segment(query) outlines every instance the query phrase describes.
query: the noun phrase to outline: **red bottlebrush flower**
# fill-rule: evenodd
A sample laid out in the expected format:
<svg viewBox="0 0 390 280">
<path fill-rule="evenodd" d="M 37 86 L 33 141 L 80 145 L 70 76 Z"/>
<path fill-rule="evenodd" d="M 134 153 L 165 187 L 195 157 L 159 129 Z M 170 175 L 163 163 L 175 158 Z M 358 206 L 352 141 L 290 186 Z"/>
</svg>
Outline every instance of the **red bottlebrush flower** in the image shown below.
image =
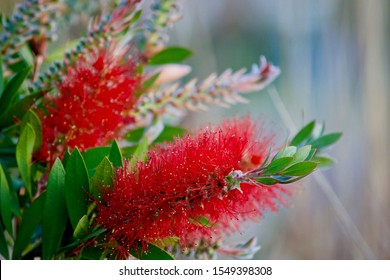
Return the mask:
<svg viewBox="0 0 390 280">
<path fill-rule="evenodd" d="M 135 72 L 135 61 L 123 58 L 126 51 L 113 47 L 106 49 L 102 49 L 78 60 L 75 64 L 68 67 L 67 72 L 61 79 L 57 86 L 60 94 L 53 96 L 47 96 L 43 104 L 44 108 L 40 112 L 43 130 L 43 145 L 36 155 L 37 160 L 53 162 L 56 157 L 61 157 L 66 149 L 77 147 L 82 150 L 99 145 L 103 145 L 120 136 L 125 126 L 134 120 L 129 113 L 136 101 L 135 92 L 140 79 Z"/>
<path fill-rule="evenodd" d="M 269 136 L 263 136 L 257 139 L 255 131 L 256 127 L 247 117 L 241 120 L 226 121 L 219 127 L 208 128 L 201 130 L 193 137 L 187 136 L 150 151 L 147 162 L 138 164 L 132 171 L 127 167 L 117 170 L 113 188 L 106 189 L 102 195 L 102 201 L 98 203 L 98 213 L 97 222 L 104 228 L 108 229 L 109 244 L 117 244 L 117 252 L 122 257 L 128 256 L 130 250 L 147 243 L 159 242 L 162 238 L 177 237 L 182 247 L 191 246 L 200 240 L 218 239 L 222 234 L 237 229 L 242 221 L 260 218 L 265 211 L 276 210 L 278 200 L 282 199 L 280 191 L 284 191 L 280 185 L 266 186 L 241 182 L 240 189 L 228 185 L 227 178 L 232 171 L 248 171 L 258 167 L 265 159 L 273 139 Z"/>
</svg>

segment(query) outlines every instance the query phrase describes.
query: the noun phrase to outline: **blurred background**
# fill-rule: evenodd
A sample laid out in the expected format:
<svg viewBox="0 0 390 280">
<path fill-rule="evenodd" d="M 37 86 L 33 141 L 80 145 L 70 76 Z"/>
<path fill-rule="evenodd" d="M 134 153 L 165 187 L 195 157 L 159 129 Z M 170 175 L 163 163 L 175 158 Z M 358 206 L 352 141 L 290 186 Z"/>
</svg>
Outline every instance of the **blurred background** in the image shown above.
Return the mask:
<svg viewBox="0 0 390 280">
<path fill-rule="evenodd" d="M 306 179 L 297 195 L 292 198 L 290 208 L 281 208 L 279 212 L 269 214 L 258 224 L 251 224 L 230 238 L 233 242 L 256 236 L 262 249 L 255 255 L 255 259 L 390 259 L 390 136 L 389 54 L 390 24 L 389 18 L 390 2 L 383 0 L 316 0 L 297 0 L 293 1 L 277 0 L 184 0 L 182 10 L 184 17 L 170 30 L 171 44 L 178 44 L 193 50 L 195 54 L 188 62 L 193 68 L 192 77 L 204 78 L 212 72 L 220 73 L 227 68 L 235 70 L 258 63 L 259 55 L 265 55 L 268 60 L 281 68 L 282 73 L 271 88 L 245 96 L 250 100 L 249 104 L 231 106 L 230 110 L 212 106 L 208 112 L 188 114 L 182 121 L 182 125 L 188 128 L 196 128 L 205 123 L 221 121 L 225 116 L 250 114 L 254 118 L 264 118 L 269 121 L 284 135 L 295 132 L 294 127 L 300 128 L 313 119 L 326 123 L 327 132 L 342 131 L 344 136 L 328 153 L 338 160 L 333 167 Z M 0 10 L 10 14 L 14 0 L 0 0 Z M 69 25 L 70 37 L 78 36 L 86 30 L 79 25 Z M 88 1 L 71 1 L 81 12 Z M 81 15 L 85 22 L 88 17 Z"/>
</svg>

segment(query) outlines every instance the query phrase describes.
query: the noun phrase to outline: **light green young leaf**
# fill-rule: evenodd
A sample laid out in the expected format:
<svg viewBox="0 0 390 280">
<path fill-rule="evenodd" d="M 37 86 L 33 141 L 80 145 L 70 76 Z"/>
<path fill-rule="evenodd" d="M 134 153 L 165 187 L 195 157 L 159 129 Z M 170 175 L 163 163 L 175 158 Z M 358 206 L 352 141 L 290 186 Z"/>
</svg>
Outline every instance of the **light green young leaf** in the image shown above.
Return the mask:
<svg viewBox="0 0 390 280">
<path fill-rule="evenodd" d="M 157 65 L 180 62 L 192 55 L 192 51 L 189 50 L 181 47 L 168 47 L 151 57 L 148 62 L 151 65 Z"/>
<path fill-rule="evenodd" d="M 33 151 L 35 152 L 41 147 L 42 143 L 42 126 L 41 122 L 39 118 L 34 111 L 30 110 L 24 115 L 22 122 L 21 129 L 22 132 L 27 123 L 28 123 L 33 127 L 35 134 L 36 137 Z"/>
<path fill-rule="evenodd" d="M 299 162 L 305 161 L 309 155 L 312 149 L 310 145 L 306 145 L 298 150 L 293 157 L 293 161 L 290 164 L 292 165 Z"/>
<path fill-rule="evenodd" d="M 281 171 L 285 168 L 292 162 L 293 158 L 294 157 L 281 157 L 283 158 L 279 158 L 272 161 L 271 162 L 265 169 L 262 174 L 265 175 L 270 175 L 275 174 Z"/>
<path fill-rule="evenodd" d="M 114 140 L 111 147 L 109 157 L 109 159 L 112 163 L 115 168 L 119 167 L 123 167 L 123 158 L 122 153 L 119 146 L 118 142 L 115 140 Z"/>
<path fill-rule="evenodd" d="M 83 215 L 78 222 L 73 234 L 73 237 L 77 239 L 80 239 L 84 237 L 88 234 L 89 230 L 89 220 L 87 216 L 88 215 Z"/>
<path fill-rule="evenodd" d="M 316 162 L 312 162 L 308 161 L 310 162 L 303 162 L 297 163 L 293 165 L 285 170 L 281 172 L 281 175 L 286 176 L 304 176 L 310 173 L 316 168 L 318 164 Z"/>
<path fill-rule="evenodd" d="M 129 167 L 132 169 L 136 164 L 138 162 L 143 162 L 147 158 L 148 146 L 148 141 L 147 137 L 144 137 L 137 147 L 129 163 Z"/>
</svg>

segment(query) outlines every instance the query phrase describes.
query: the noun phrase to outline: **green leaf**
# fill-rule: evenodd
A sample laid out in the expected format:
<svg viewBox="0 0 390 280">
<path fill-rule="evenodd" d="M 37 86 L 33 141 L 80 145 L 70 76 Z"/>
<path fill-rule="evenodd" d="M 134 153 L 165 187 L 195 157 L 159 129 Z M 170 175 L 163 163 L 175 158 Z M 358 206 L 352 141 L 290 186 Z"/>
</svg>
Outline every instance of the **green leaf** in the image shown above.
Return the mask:
<svg viewBox="0 0 390 280">
<path fill-rule="evenodd" d="M 315 125 L 315 121 L 312 121 L 300 130 L 292 140 L 290 144 L 292 146 L 297 146 L 305 142 L 310 136 L 314 129 Z"/>
<path fill-rule="evenodd" d="M 6 86 L 0 99 L 0 112 L 4 112 L 6 109 L 10 107 L 15 99 L 18 92 L 23 83 L 30 73 L 31 69 L 32 68 L 27 68 L 18 73 L 10 80 Z"/>
<path fill-rule="evenodd" d="M 5 227 L 10 234 L 13 235 L 12 219 L 11 202 L 11 195 L 10 190 L 5 173 L 2 166 L 0 164 L 0 204 L 1 218 L 3 222 Z"/>
<path fill-rule="evenodd" d="M 313 161 L 318 163 L 318 167 L 322 168 L 331 166 L 332 165 L 335 163 L 335 160 L 329 157 L 321 156 L 317 156 L 312 159 Z"/>
<path fill-rule="evenodd" d="M 151 65 L 157 65 L 180 62 L 192 55 L 192 51 L 189 50 L 184 48 L 178 47 L 169 47 L 159 52 L 150 58 L 148 62 Z"/>
<path fill-rule="evenodd" d="M 9 259 L 9 251 L 7 242 L 4 234 L 4 230 L 1 223 L 0 224 L 0 253 L 5 259 Z"/>
<path fill-rule="evenodd" d="M 200 215 L 195 218 L 189 218 L 190 222 L 197 226 L 204 227 L 212 227 L 213 225 L 209 220 L 207 217 L 203 216 Z"/>
<path fill-rule="evenodd" d="M 182 128 L 178 127 L 170 126 L 165 126 L 163 130 L 159 136 L 154 140 L 154 143 L 165 142 L 165 141 L 169 142 L 173 141 L 175 137 L 182 137 L 186 130 Z"/>
<path fill-rule="evenodd" d="M 264 175 L 268 175 L 275 174 L 279 172 L 285 168 L 292 162 L 293 158 L 294 157 L 281 157 L 283 158 L 279 158 L 272 161 L 271 162 L 265 169 L 262 174 Z"/>
<path fill-rule="evenodd" d="M 104 158 L 110 154 L 111 147 L 105 146 L 101 147 L 98 147 L 89 149 L 83 152 L 82 155 L 83 157 L 88 170 L 91 169 L 95 169 L 100 163 Z"/>
<path fill-rule="evenodd" d="M 33 151 L 36 152 L 41 147 L 42 143 L 42 125 L 40 120 L 38 116 L 30 109 L 24 116 L 22 121 L 21 130 L 22 132 L 27 123 L 31 125 L 35 133 L 36 138 L 35 140 L 34 147 Z"/>
<path fill-rule="evenodd" d="M 44 206 L 42 230 L 42 241 L 43 251 L 42 255 L 43 259 L 52 259 L 58 251 L 66 226 L 68 218 L 65 197 L 65 170 L 60 160 L 57 158 L 50 172 L 47 186 L 45 206 Z"/>
<path fill-rule="evenodd" d="M 284 176 L 304 176 L 310 173 L 317 167 L 317 163 L 315 162 L 299 162 L 301 163 L 297 163 L 288 168 L 281 173 Z"/>
<path fill-rule="evenodd" d="M 13 125 L 15 119 L 22 119 L 25 114 L 38 99 L 42 97 L 42 93 L 40 92 L 35 94 L 31 95 L 28 96 L 23 99 L 16 102 L 10 107 L 8 108 L 3 112 L 0 111 L 0 127 L 7 127 Z"/>
<path fill-rule="evenodd" d="M 107 157 L 103 157 L 105 158 L 101 162 L 96 169 L 95 173 L 91 179 L 91 189 L 90 191 L 93 196 L 97 199 L 99 195 L 99 188 L 103 187 L 104 186 L 112 186 L 112 179 L 114 174 L 113 167 L 111 163 Z"/>
<path fill-rule="evenodd" d="M 136 164 L 138 162 L 144 162 L 147 157 L 148 147 L 148 141 L 147 137 L 144 137 L 140 144 L 137 147 L 129 163 L 129 167 L 132 169 Z"/>
<path fill-rule="evenodd" d="M 69 151 L 67 148 L 64 153 L 63 160 L 62 158 L 62 163 L 63 167 L 66 167 L 68 159 L 69 159 L 70 155 Z"/>
<path fill-rule="evenodd" d="M 116 168 L 119 167 L 123 167 L 123 157 L 118 143 L 115 139 L 112 144 L 109 156 L 109 160 L 114 164 L 112 165 Z"/>
<path fill-rule="evenodd" d="M 160 75 L 160 73 L 157 73 L 155 74 L 147 80 L 144 83 L 144 87 L 147 88 L 151 87 L 153 85 Z"/>
<path fill-rule="evenodd" d="M 20 259 L 25 248 L 29 245 L 31 237 L 36 229 L 40 223 L 42 219 L 44 206 L 46 195 L 46 193 L 42 193 L 39 197 L 34 200 L 30 207 L 24 209 L 22 219 L 16 238 L 14 246 L 13 255 L 13 259 Z"/>
<path fill-rule="evenodd" d="M 18 142 L 16 148 L 16 159 L 20 174 L 22 178 L 29 196 L 32 197 L 32 180 L 31 173 L 32 157 L 34 145 L 36 137 L 33 127 L 27 123 L 22 131 Z"/>
<path fill-rule="evenodd" d="M 312 149 L 310 145 L 306 145 L 298 150 L 293 157 L 293 161 L 290 163 L 291 165 L 299 162 L 305 161 L 305 160 L 309 155 Z"/>
<path fill-rule="evenodd" d="M 88 206 L 88 202 L 89 180 L 87 171 L 84 160 L 81 154 L 77 148 L 75 148 L 68 160 L 66 167 L 65 184 L 65 198 L 69 216 L 73 229 L 75 229 L 81 217 L 87 213 Z"/>
<path fill-rule="evenodd" d="M 130 131 L 126 133 L 125 138 L 127 141 L 132 142 L 138 143 L 142 138 L 144 134 L 145 130 L 145 128 L 143 127 L 141 127 Z"/>
<path fill-rule="evenodd" d="M 131 252 L 132 255 L 137 258 L 141 260 L 174 260 L 173 256 L 164 250 L 152 244 L 148 244 L 148 250 L 144 252 L 143 253 L 142 248 L 139 248 L 137 252 L 133 250 Z"/>
<path fill-rule="evenodd" d="M 3 60 L 1 52 L 0 55 L 0 100 L 3 92 L 4 86 L 4 82 L 3 65 Z"/>
<path fill-rule="evenodd" d="M 87 216 L 88 215 L 83 215 L 79 221 L 78 222 L 73 234 L 73 237 L 77 239 L 80 239 L 86 236 L 89 232 L 89 220 Z"/>
<path fill-rule="evenodd" d="M 287 146 L 284 148 L 275 155 L 274 160 L 277 159 L 285 157 L 293 157 L 297 150 L 298 149 L 294 146 Z"/>
<path fill-rule="evenodd" d="M 276 179 L 267 177 L 259 177 L 261 178 L 257 178 L 256 181 L 261 184 L 266 185 L 273 185 L 278 183 L 280 182 Z"/>
<path fill-rule="evenodd" d="M 311 144 L 314 147 L 312 148 L 317 148 L 317 149 L 332 145 L 340 139 L 342 135 L 342 133 L 329 133 L 331 134 L 324 135 L 313 141 Z"/>
</svg>

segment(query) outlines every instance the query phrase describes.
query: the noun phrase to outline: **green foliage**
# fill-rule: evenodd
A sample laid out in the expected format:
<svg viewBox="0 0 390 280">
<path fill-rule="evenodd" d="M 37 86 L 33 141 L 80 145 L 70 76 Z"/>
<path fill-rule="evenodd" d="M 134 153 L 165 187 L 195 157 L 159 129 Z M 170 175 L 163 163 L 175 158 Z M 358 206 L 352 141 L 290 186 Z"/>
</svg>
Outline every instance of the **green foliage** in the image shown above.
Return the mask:
<svg viewBox="0 0 390 280">
<path fill-rule="evenodd" d="M 32 68 L 27 68 L 19 72 L 9 81 L 0 97 L 0 112 L 3 112 L 13 104 L 13 102 L 16 98 L 18 91 L 30 73 L 31 69 Z"/>
<path fill-rule="evenodd" d="M 12 220 L 11 203 L 11 199 L 12 199 L 10 195 L 11 194 L 10 190 L 5 173 L 2 166 L 0 164 L 0 210 L 1 214 L 0 216 L 5 227 L 10 234 L 13 235 Z"/>
<path fill-rule="evenodd" d="M 49 175 L 46 194 L 46 198 L 43 215 L 42 232 L 42 259 L 52 259 L 58 251 L 66 226 L 68 218 L 65 196 L 65 170 L 60 160 L 56 159 Z"/>
<path fill-rule="evenodd" d="M 81 154 L 76 147 L 69 158 L 67 162 L 66 168 L 65 183 L 65 198 L 68 212 L 72 227 L 75 229 L 80 219 L 87 213 L 88 205 L 89 179 L 88 174 L 84 160 Z"/>
<path fill-rule="evenodd" d="M 136 251 L 131 251 L 131 254 L 135 257 L 141 260 L 174 260 L 173 256 L 164 250 L 152 244 L 148 244 L 148 250 L 143 252 L 141 248 L 140 248 Z"/>
<path fill-rule="evenodd" d="M 129 163 L 129 167 L 132 168 L 134 168 L 137 162 L 142 162 L 146 160 L 148 149 L 148 141 L 147 137 L 144 137 L 143 139 L 137 147 Z"/>
<path fill-rule="evenodd" d="M 34 131 L 35 135 L 35 140 L 34 145 L 33 152 L 36 152 L 41 147 L 42 143 L 42 126 L 41 122 L 39 118 L 34 111 L 30 110 L 24 115 L 21 126 L 21 131 L 23 131 L 23 130 L 27 124 L 31 125 Z"/>
<path fill-rule="evenodd" d="M 123 158 L 121 150 L 117 141 L 115 139 L 112 144 L 111 149 L 109 155 L 109 159 L 112 163 L 114 167 L 123 167 Z"/>
<path fill-rule="evenodd" d="M 33 186 L 32 179 L 32 167 L 31 169 L 32 161 L 32 156 L 35 143 L 36 135 L 32 126 L 28 122 L 24 127 L 22 131 L 18 142 L 16 148 L 16 159 L 20 174 L 24 182 L 28 194 L 31 198 L 33 193 L 32 186 Z"/>
<path fill-rule="evenodd" d="M 151 65 L 158 65 L 172 63 L 177 63 L 182 61 L 192 55 L 192 51 L 189 50 L 184 48 L 178 47 L 168 47 L 151 57 L 148 62 Z"/>
<path fill-rule="evenodd" d="M 113 167 L 111 163 L 108 158 L 109 157 L 104 157 L 103 159 L 96 169 L 95 173 L 91 179 L 91 195 L 96 199 L 100 198 L 99 197 L 99 189 L 104 186 L 112 186 L 112 179 L 114 175 L 114 172 Z"/>
<path fill-rule="evenodd" d="M 13 250 L 13 259 L 20 259 L 27 248 L 31 242 L 31 238 L 33 234 L 42 220 L 45 201 L 46 193 L 42 193 L 38 198 L 34 200 L 32 204 L 29 207 L 25 208 L 23 214 L 19 229 L 16 238 Z M 29 249 L 31 250 L 36 244 L 32 244 Z"/>
</svg>

